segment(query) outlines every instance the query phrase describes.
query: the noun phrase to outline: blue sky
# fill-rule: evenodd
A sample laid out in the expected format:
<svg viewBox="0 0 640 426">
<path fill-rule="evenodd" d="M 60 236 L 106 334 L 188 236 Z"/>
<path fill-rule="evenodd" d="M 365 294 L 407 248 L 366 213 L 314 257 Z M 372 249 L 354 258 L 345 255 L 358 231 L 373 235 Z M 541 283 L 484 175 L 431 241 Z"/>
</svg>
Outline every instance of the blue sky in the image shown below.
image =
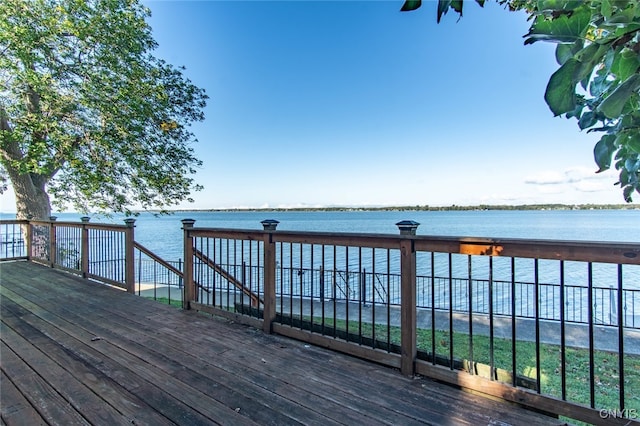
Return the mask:
<svg viewBox="0 0 640 426">
<path fill-rule="evenodd" d="M 153 11 L 150 22 L 159 45 L 156 55 L 175 65 L 185 65 L 185 75 L 210 95 L 205 121 L 193 127 L 199 141 L 194 147 L 204 164 L 195 179 L 206 188 L 194 194 L 195 202 L 181 208 L 421 205 L 529 204 L 534 203 L 624 203 L 613 172 L 596 175 L 592 151 L 598 136 L 579 132 L 576 121 L 554 117 L 542 99 L 548 79 L 557 68 L 552 44 L 538 43 L 524 47 L 524 37 L 530 27 L 525 15 L 509 12 L 493 1 L 481 8 L 474 2 L 466 2 L 463 19 L 451 12 L 436 24 L 436 2 L 427 0 L 417 12 L 399 13 L 403 1 L 151 1 L 144 2 Z"/>
<path fill-rule="evenodd" d="M 545 203 L 623 203 L 614 174 L 596 175 L 592 152 L 597 136 L 580 132 L 574 119 L 554 118 L 543 99 L 547 81 L 556 68 L 553 44 L 524 45 L 522 37 L 530 28 L 525 15 L 508 12 L 492 1 L 482 8 L 469 1 L 462 20 L 451 12 L 436 24 L 436 2 L 426 2 L 419 11 L 400 13 L 401 1 L 176 2 L 149 1 L 155 38 L 160 44 L 157 54 L 174 64 L 187 66 L 186 75 L 210 94 L 206 121 L 195 128 L 199 141 L 196 151 L 204 163 L 196 178 L 206 189 L 195 195 L 195 208 L 351 205 L 445 205 Z"/>
</svg>

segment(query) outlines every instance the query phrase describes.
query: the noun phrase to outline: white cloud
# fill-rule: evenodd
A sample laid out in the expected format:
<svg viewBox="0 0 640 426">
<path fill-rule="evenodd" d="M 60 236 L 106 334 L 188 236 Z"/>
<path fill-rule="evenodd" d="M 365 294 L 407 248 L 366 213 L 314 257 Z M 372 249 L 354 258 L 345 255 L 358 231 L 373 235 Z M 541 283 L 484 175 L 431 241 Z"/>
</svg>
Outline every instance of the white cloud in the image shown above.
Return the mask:
<svg viewBox="0 0 640 426">
<path fill-rule="evenodd" d="M 525 184 L 544 185 L 551 185 L 565 183 L 565 179 L 562 173 L 557 172 L 553 171 L 544 171 L 536 174 L 536 175 L 525 177 Z"/>
<path fill-rule="evenodd" d="M 596 192 L 605 190 L 610 189 L 603 181 L 599 180 L 582 180 L 574 183 L 572 187 L 578 191 L 585 192 Z"/>
<path fill-rule="evenodd" d="M 567 188 L 565 186 L 555 185 L 542 185 L 537 187 L 536 188 L 537 192 L 546 195 L 557 194 L 565 193 Z"/>
<path fill-rule="evenodd" d="M 591 168 L 580 166 L 565 169 L 561 171 L 542 171 L 524 178 L 524 183 L 537 186 L 539 190 L 545 193 L 553 193 L 569 187 L 579 191 L 589 192 L 600 191 L 609 189 L 607 183 L 613 184 L 616 180 L 617 171 L 611 170 L 601 173 L 597 173 Z M 541 190 L 545 186 L 559 186 L 556 190 L 549 189 Z"/>
<path fill-rule="evenodd" d="M 544 170 L 524 177 L 524 186 L 530 188 L 531 197 L 541 203 L 549 203 L 556 202 L 569 204 L 574 203 L 621 203 L 622 199 L 619 188 L 612 185 L 618 180 L 618 173 L 615 169 L 600 173 L 595 173 L 594 167 L 576 166 L 558 170 Z"/>
</svg>

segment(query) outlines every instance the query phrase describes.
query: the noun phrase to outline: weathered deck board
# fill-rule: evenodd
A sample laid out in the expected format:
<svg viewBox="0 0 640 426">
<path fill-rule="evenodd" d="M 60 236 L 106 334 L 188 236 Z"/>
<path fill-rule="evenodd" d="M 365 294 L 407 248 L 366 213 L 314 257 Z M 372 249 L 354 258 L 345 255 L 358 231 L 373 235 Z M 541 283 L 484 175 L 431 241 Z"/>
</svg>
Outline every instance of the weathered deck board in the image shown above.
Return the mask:
<svg viewBox="0 0 640 426">
<path fill-rule="evenodd" d="M 0 263 L 1 341 L 0 365 L 2 372 L 1 417 L 3 424 L 254 424 L 407 424 L 559 424 L 563 422 L 515 406 L 460 391 L 452 387 L 424 379 L 409 379 L 388 368 L 277 336 L 227 321 L 169 307 L 81 279 L 62 272 L 25 262 Z"/>
</svg>

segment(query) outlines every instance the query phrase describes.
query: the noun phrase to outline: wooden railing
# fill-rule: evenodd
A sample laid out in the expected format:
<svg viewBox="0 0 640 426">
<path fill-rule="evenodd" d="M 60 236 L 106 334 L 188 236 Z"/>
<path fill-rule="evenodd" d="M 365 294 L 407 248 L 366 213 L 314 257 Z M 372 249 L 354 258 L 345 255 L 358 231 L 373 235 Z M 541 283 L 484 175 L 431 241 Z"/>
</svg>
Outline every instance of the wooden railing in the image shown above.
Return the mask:
<svg viewBox="0 0 640 426">
<path fill-rule="evenodd" d="M 47 221 L 25 220 L 0 220 L 0 260 L 15 260 L 24 259 L 77 274 L 86 278 L 116 286 L 125 289 L 131 293 L 156 295 L 158 288 L 169 294 L 172 287 L 174 288 L 174 299 L 182 300 L 182 264 L 175 265 L 164 260 L 150 250 L 135 241 L 134 229 L 135 219 L 127 218 L 124 225 L 91 223 L 89 217 L 83 217 L 81 222 L 58 222 L 54 216 Z"/>
<path fill-rule="evenodd" d="M 640 332 L 635 327 L 635 312 L 640 312 L 636 292 L 640 287 L 640 244 L 510 239 L 456 238 L 415 235 L 416 222 L 399 222 L 400 235 L 276 231 L 277 221 L 263 221 L 264 230 L 196 228 L 193 220 L 183 220 L 184 262 L 168 263 L 135 241 L 133 219 L 122 225 L 95 224 L 85 217 L 81 223 L 49 221 L 0 221 L 0 259 L 27 259 L 140 293 L 143 285 L 150 282 L 154 295 L 159 283 L 180 298 L 184 307 L 230 318 L 276 333 L 394 367 L 409 375 L 420 374 L 551 413 L 591 423 L 626 424 L 640 414 Z M 567 310 L 576 297 L 584 308 L 584 323 L 579 325 Z M 598 319 L 603 290 L 608 290 L 608 322 Z"/>
<path fill-rule="evenodd" d="M 640 288 L 640 244 L 536 240 L 433 237 L 415 235 L 415 222 L 400 222 L 401 235 L 387 235 L 276 231 L 277 221 L 265 221 L 265 230 L 195 228 L 193 220 L 184 220 L 185 307 L 231 318 L 276 333 L 398 368 L 406 375 L 420 374 L 568 418 L 594 423 L 625 424 L 640 413 L 640 333 L 631 327 L 627 309 L 636 309 L 633 290 Z M 610 289 L 617 314 L 607 325 L 601 325 L 594 314 L 599 289 Z M 584 289 L 580 297 L 586 297 L 586 324 L 575 324 L 565 310 L 576 286 Z M 463 281 L 467 287 L 464 309 L 453 304 L 454 290 Z M 428 298 L 417 301 L 417 276 L 429 287 Z M 544 315 L 551 303 L 558 317 L 549 322 Z M 558 289 L 548 298 L 541 289 L 551 285 Z M 517 314 L 522 303 L 529 304 L 526 316 Z M 530 283 L 531 294 L 523 295 L 522 282 Z M 195 253 L 205 254 L 208 261 L 203 263 Z M 485 301 L 481 310 L 475 300 L 481 298 Z M 258 306 L 249 294 L 261 297 Z M 391 294 L 400 296 L 392 302 Z"/>
</svg>

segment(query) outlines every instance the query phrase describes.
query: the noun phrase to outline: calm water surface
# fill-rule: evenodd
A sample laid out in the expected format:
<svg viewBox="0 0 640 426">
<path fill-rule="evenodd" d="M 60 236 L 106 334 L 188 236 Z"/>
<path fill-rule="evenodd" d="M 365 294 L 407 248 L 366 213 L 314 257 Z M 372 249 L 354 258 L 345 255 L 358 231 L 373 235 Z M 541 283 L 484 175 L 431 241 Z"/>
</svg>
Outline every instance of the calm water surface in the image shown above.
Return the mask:
<svg viewBox="0 0 640 426">
<path fill-rule="evenodd" d="M 169 216 L 157 217 L 146 212 L 136 218 L 136 240 L 150 249 L 169 259 L 181 257 L 182 246 L 181 219 L 188 218 L 196 220 L 195 227 L 207 227 L 252 229 L 262 229 L 260 222 L 265 219 L 275 219 L 279 221 L 278 230 L 374 233 L 398 234 L 398 229 L 395 224 L 402 220 L 413 220 L 421 223 L 416 233 L 424 235 L 468 237 L 549 239 L 591 241 L 607 241 L 640 243 L 640 210 L 574 210 L 506 211 L 489 210 L 481 211 L 313 211 L 205 212 L 201 211 L 179 212 Z M 124 223 L 122 215 L 111 218 L 92 217 L 92 222 Z M 72 213 L 60 213 L 57 220 L 78 220 L 81 215 Z"/>
<path fill-rule="evenodd" d="M 342 232 L 399 234 L 396 223 L 402 220 L 413 220 L 421 223 L 416 233 L 423 235 L 463 237 L 544 239 L 558 240 L 623 242 L 640 244 L 640 210 L 574 210 L 507 211 L 489 210 L 483 211 L 288 211 L 211 212 L 197 211 L 179 212 L 169 216 L 155 216 L 149 213 L 144 213 L 137 217 L 135 235 L 137 241 L 163 258 L 171 261 L 183 258 L 181 219 L 189 218 L 196 220 L 195 227 L 232 228 L 262 230 L 261 221 L 267 219 L 279 220 L 278 230 Z M 594 267 L 593 276 L 595 285 L 602 287 L 617 287 L 616 265 L 599 264 Z M 567 283 L 584 286 L 587 281 L 586 264 L 579 262 L 566 262 Z M 557 261 L 541 261 L 539 274 L 542 282 L 557 283 L 559 278 Z M 516 280 L 533 282 L 534 267 L 531 259 L 517 259 Z M 510 280 L 511 269 L 508 258 L 495 258 L 492 268 L 495 280 Z M 624 287 L 640 289 L 640 267 L 624 267 Z M 474 274 L 487 278 L 489 271 L 488 258 L 473 258 Z M 468 265 L 465 255 L 454 259 L 453 272 L 455 277 L 466 277 Z M 429 253 L 420 253 L 418 260 L 418 274 L 429 275 Z M 446 259 L 437 259 L 435 274 L 439 276 L 447 276 L 448 263 Z M 123 223 L 124 215 L 109 218 L 93 216 L 91 222 Z M 81 215 L 72 213 L 57 214 L 59 221 L 78 221 Z M 350 270 L 358 269 L 358 265 L 349 265 Z M 348 263 L 355 261 L 353 255 Z"/>
</svg>

